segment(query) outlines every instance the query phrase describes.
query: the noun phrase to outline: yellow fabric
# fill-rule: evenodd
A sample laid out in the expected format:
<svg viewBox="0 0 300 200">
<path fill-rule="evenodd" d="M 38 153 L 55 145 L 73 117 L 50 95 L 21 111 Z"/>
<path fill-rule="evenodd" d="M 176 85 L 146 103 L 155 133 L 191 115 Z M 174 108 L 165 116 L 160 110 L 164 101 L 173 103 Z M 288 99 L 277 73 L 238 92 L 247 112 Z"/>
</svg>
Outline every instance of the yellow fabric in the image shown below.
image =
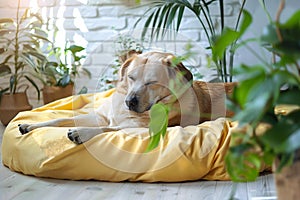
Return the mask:
<svg viewBox="0 0 300 200">
<path fill-rule="evenodd" d="M 19 113 L 8 125 L 3 135 L 2 154 L 3 164 L 12 170 L 26 174 L 42 177 L 48 177 L 64 179 L 83 180 L 91 179 L 109 181 L 135 181 L 156 182 L 160 181 L 167 182 L 173 182 L 204 179 L 209 180 L 230 180 L 224 165 L 224 157 L 229 146 L 230 140 L 231 123 L 222 118 L 195 126 L 181 127 L 170 127 L 163 141 L 153 152 L 145 153 L 149 138 L 147 128 L 134 128 L 101 134 L 82 145 L 74 145 L 66 136 L 68 128 L 64 127 L 46 127 L 37 129 L 23 136 L 18 131 L 18 124 L 39 122 L 55 118 L 68 117 L 86 112 L 99 106 L 103 100 L 111 95 L 115 91 L 113 90 L 97 94 L 88 94 L 62 99 L 33 110 Z"/>
</svg>

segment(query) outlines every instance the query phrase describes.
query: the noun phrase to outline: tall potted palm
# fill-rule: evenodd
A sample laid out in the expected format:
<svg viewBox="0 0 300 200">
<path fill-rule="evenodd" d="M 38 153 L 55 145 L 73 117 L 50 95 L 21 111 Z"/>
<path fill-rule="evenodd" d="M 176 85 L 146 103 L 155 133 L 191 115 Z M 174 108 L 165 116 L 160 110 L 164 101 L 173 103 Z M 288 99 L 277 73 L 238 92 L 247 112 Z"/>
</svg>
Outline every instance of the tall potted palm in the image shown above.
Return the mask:
<svg viewBox="0 0 300 200">
<path fill-rule="evenodd" d="M 28 102 L 26 91 L 28 87 L 33 86 L 36 90 L 39 99 L 40 95 L 39 89 L 33 74 L 33 67 L 45 65 L 47 58 L 42 53 L 40 49 L 41 41 L 47 41 L 46 34 L 41 28 L 42 24 L 42 20 L 37 14 L 32 12 L 28 9 L 25 11 L 24 15 L 20 16 L 20 0 L 19 0 L 17 9 L 16 18 L 15 20 L 10 18 L 4 18 L 0 19 L 0 53 L 1 57 L 0 64 L 0 76 L 6 80 L 6 85 L 0 86 L 0 95 L 1 101 L 0 108 L 1 116 L 0 120 L 5 125 L 20 111 L 32 109 L 32 107 Z"/>
<path fill-rule="evenodd" d="M 239 13 L 234 27 L 229 28 L 225 23 L 225 8 L 226 2 L 223 0 L 197 0 L 193 1 L 181 0 L 156 0 L 142 5 L 147 8 L 145 14 L 137 21 L 135 26 L 142 21 L 142 19 L 146 18 L 144 25 L 144 29 L 142 33 L 142 38 L 145 38 L 146 33 L 150 31 L 150 35 L 151 39 L 163 38 L 170 29 L 174 29 L 177 33 L 180 29 L 185 10 L 189 10 L 192 14 L 199 22 L 199 27 L 203 28 L 209 46 L 206 48 L 212 50 L 212 58 L 216 66 L 218 79 L 224 82 L 232 82 L 233 80 L 232 71 L 233 73 L 234 56 L 237 44 L 237 40 L 242 36 L 247 25 L 251 22 L 248 19 L 244 24 L 240 24 L 240 20 L 243 12 L 247 14 L 244 10 L 246 0 L 242 0 Z M 215 54 L 214 50 L 211 48 L 220 42 L 220 34 L 225 32 L 229 39 L 225 47 L 220 45 L 216 45 L 221 48 L 226 48 L 222 55 Z M 220 23 L 217 27 L 211 15 L 211 9 L 219 6 Z"/>
</svg>

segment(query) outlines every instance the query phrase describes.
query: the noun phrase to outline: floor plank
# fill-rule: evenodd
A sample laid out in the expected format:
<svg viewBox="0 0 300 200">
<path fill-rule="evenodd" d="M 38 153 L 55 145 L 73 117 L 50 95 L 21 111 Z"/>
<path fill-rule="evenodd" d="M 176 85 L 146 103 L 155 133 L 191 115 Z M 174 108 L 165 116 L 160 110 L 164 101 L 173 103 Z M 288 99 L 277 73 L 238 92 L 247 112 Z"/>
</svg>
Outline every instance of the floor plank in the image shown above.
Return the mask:
<svg viewBox="0 0 300 200">
<path fill-rule="evenodd" d="M 171 199 L 180 200 L 191 199 L 212 200 L 229 199 L 234 188 L 236 188 L 234 196 L 234 200 L 249 200 L 276 199 L 274 182 L 272 174 L 261 176 L 256 182 L 242 183 L 236 184 L 230 181 L 201 181 L 178 183 L 131 183 L 127 182 L 121 183 L 117 183 L 94 181 L 77 181 L 50 179 L 28 176 L 13 172 L 1 164 L 0 167 L 0 200 L 41 200 L 51 200 L 63 198 L 65 200 L 84 200 L 88 199 L 95 200 L 103 199 L 116 200 L 149 200 L 156 199 L 167 200 Z M 0 150 L 2 145 L 2 138 L 4 127 L 0 123 Z"/>
</svg>

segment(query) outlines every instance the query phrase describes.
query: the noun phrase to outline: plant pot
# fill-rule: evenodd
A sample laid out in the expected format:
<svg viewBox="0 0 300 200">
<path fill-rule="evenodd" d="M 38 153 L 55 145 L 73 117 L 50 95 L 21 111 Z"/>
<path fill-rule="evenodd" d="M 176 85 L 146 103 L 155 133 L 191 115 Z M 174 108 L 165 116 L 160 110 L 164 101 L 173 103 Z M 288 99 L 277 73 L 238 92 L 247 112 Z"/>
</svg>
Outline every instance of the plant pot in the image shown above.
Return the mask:
<svg viewBox="0 0 300 200">
<path fill-rule="evenodd" d="M 0 119 L 2 123 L 2 124 L 6 126 L 17 114 L 21 111 L 31 110 L 32 108 L 28 101 L 28 98 L 25 92 L 22 93 L 8 94 L 4 94 L 1 96 L 0 109 L 0 114 L 1 112 Z"/>
<path fill-rule="evenodd" d="M 300 185 L 300 150 L 297 150 L 295 158 L 293 163 L 291 166 L 287 166 L 283 168 L 280 172 L 275 174 L 275 180 L 278 200 L 294 200 L 299 199 L 300 195 L 300 189 L 299 191 Z M 276 160 L 274 164 L 274 168 L 276 169 L 280 161 Z"/>
<path fill-rule="evenodd" d="M 44 86 L 43 91 L 43 98 L 44 104 L 46 104 L 62 98 L 64 98 L 73 95 L 74 84 L 70 84 L 65 87 L 53 86 Z"/>
</svg>

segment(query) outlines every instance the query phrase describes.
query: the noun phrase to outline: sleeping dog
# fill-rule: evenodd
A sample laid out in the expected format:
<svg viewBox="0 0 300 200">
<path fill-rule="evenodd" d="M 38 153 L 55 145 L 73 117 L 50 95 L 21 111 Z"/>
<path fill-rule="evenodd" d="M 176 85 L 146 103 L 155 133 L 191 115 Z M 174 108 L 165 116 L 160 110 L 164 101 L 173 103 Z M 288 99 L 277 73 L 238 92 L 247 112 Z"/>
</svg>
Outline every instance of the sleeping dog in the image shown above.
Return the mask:
<svg viewBox="0 0 300 200">
<path fill-rule="evenodd" d="M 198 101 L 192 86 L 193 81 L 193 77 L 190 71 L 186 69 L 182 63 L 175 65 L 172 64 L 173 55 L 169 53 L 155 52 L 141 53 L 143 54 L 134 53 L 123 63 L 119 71 L 119 79 L 114 94 L 98 108 L 94 112 L 67 118 L 61 118 L 39 123 L 31 124 L 19 124 L 19 130 L 23 135 L 35 129 L 42 127 L 54 126 L 75 127 L 69 129 L 67 136 L 70 140 L 77 144 L 83 143 L 95 136 L 104 132 L 119 130 L 125 128 L 148 127 L 149 123 L 149 111 L 152 106 L 157 103 L 169 104 L 172 108 L 168 117 L 168 126 L 180 125 L 185 126 L 191 124 L 198 124 L 200 120 Z"/>
</svg>

